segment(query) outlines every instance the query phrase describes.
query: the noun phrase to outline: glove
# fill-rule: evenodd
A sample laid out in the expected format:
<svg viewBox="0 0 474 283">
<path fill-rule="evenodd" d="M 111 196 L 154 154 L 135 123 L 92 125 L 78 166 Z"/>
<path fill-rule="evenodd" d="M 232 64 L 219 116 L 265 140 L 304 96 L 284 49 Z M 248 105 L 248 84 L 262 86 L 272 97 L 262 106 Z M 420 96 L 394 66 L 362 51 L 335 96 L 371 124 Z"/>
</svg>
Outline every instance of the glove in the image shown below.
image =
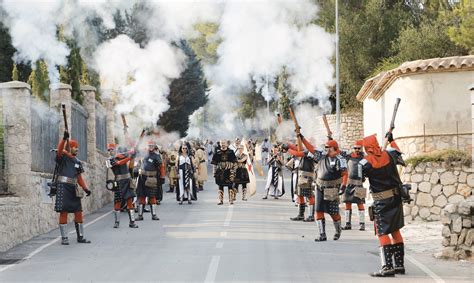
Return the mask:
<svg viewBox="0 0 474 283">
<path fill-rule="evenodd" d="M 299 138 L 302 140 L 304 139 L 304 136 L 300 133 L 298 133 L 297 136 Z"/>
<path fill-rule="evenodd" d="M 68 131 L 64 131 L 63 138 L 63 140 L 65 140 L 69 139 L 70 135 Z"/>
<path fill-rule="evenodd" d="M 339 189 L 339 195 L 345 194 L 344 193 L 346 189 L 346 185 L 341 185 Z"/>
<path fill-rule="evenodd" d="M 86 188 L 84 188 L 84 190 L 86 194 L 86 196 L 90 196 L 91 195 L 91 191 Z"/>
<path fill-rule="evenodd" d="M 333 140 L 332 136 L 327 136 L 328 140 Z"/>
<path fill-rule="evenodd" d="M 390 143 L 394 141 L 393 135 L 392 132 L 387 132 L 385 135 L 385 137 L 388 141 Z"/>
</svg>

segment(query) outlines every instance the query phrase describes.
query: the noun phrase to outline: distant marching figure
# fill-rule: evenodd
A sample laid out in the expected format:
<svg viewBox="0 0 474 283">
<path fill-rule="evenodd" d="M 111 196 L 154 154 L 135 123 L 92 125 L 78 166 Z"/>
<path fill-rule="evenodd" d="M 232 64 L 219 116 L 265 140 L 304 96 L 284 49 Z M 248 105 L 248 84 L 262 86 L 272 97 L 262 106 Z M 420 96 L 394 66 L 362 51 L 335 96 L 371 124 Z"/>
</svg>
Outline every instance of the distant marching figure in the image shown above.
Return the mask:
<svg viewBox="0 0 474 283">
<path fill-rule="evenodd" d="M 267 199 L 269 195 L 277 199 L 282 196 L 283 196 L 285 192 L 283 176 L 282 170 L 283 168 L 283 158 L 282 153 L 279 148 L 278 145 L 274 145 L 272 149 L 272 155 L 268 162 L 269 168 L 267 178 L 266 189 L 266 193 L 263 199 Z"/>
<path fill-rule="evenodd" d="M 187 199 L 188 204 L 192 204 L 193 186 L 193 180 L 194 168 L 191 159 L 189 155 L 190 149 L 187 144 L 182 144 L 179 149 L 178 164 L 179 183 L 178 187 L 179 191 L 179 204 L 182 205 L 185 198 Z"/>
<path fill-rule="evenodd" d="M 237 163 L 236 176 L 234 181 L 234 185 L 235 191 L 238 191 L 238 186 L 241 185 L 242 187 L 242 199 L 243 201 L 247 201 L 247 185 L 250 181 L 249 179 L 249 175 L 247 167 L 247 159 L 249 158 L 244 152 L 244 147 L 243 145 L 239 145 L 236 153 Z"/>
</svg>

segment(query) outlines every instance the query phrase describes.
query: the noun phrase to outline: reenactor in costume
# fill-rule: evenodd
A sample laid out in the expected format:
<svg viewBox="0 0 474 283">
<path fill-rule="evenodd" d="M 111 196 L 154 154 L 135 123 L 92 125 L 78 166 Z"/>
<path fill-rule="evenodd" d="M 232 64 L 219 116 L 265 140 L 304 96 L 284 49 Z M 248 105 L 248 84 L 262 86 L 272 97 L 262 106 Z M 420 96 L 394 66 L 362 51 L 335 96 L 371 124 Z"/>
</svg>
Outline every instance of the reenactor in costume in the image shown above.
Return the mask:
<svg viewBox="0 0 474 283">
<path fill-rule="evenodd" d="M 367 191 L 363 186 L 364 181 L 359 175 L 359 163 L 364 157 L 362 150 L 363 140 L 357 140 L 353 146 L 353 152 L 349 154 L 344 156 L 347 160 L 348 174 L 348 180 L 346 189 L 343 186 L 343 201 L 345 204 L 345 226 L 341 229 L 346 230 L 351 230 L 351 226 L 352 206 L 353 203 L 357 204 L 358 209 L 359 223 L 359 230 L 364 232 L 365 228 L 365 209 L 364 204 Z"/>
<path fill-rule="evenodd" d="M 297 221 L 314 222 L 315 207 L 314 184 L 313 186 L 314 180 L 315 160 L 313 159 L 314 155 L 310 152 L 299 150 L 297 146 L 292 144 L 288 144 L 289 149 L 288 153 L 298 158 L 297 162 L 296 177 L 296 188 L 297 202 L 299 206 L 299 212 L 297 216 L 289 219 L 293 221 Z M 305 198 L 309 199 L 310 212 L 307 218 L 304 219 L 305 206 L 306 206 Z"/>
<path fill-rule="evenodd" d="M 139 172 L 137 191 L 138 200 L 139 204 L 137 221 L 143 221 L 143 216 L 144 208 L 146 204 L 146 197 L 150 205 L 150 209 L 152 217 L 152 220 L 160 220 L 157 216 L 157 197 L 158 197 L 161 179 L 161 169 L 162 161 L 161 156 L 157 150 L 158 148 L 156 143 L 150 140 L 148 143 L 148 151 L 145 157 L 141 160 L 141 164 Z"/>
<path fill-rule="evenodd" d="M 292 202 L 297 202 L 298 198 L 297 191 L 298 171 L 299 162 L 299 158 L 295 156 L 291 156 L 288 160 L 288 161 L 285 165 L 287 168 L 291 173 L 290 186 L 291 190 Z M 298 203 L 296 203 L 296 206 L 298 206 Z"/>
<path fill-rule="evenodd" d="M 187 200 L 188 204 L 192 204 L 193 195 L 194 179 L 193 174 L 194 176 L 194 168 L 191 157 L 189 153 L 191 150 L 189 145 L 184 144 L 179 147 L 179 154 L 177 163 L 179 179 L 178 186 L 178 192 L 179 204 L 182 205 L 185 198 Z"/>
<path fill-rule="evenodd" d="M 282 173 L 284 159 L 282 154 L 278 145 L 274 145 L 272 149 L 272 154 L 268 162 L 269 168 L 267 178 L 267 182 L 265 187 L 266 189 L 266 193 L 263 199 L 267 199 L 269 194 L 276 199 L 284 195 L 285 192 L 283 176 L 283 171 Z"/>
<path fill-rule="evenodd" d="M 197 171 L 197 184 L 200 192 L 203 190 L 204 184 L 207 180 L 208 176 L 207 167 L 207 155 L 204 148 L 198 142 L 197 147 L 197 148 L 195 152 L 195 157 L 197 161 L 197 167 L 196 165 Z"/>
<path fill-rule="evenodd" d="M 308 157 L 313 158 L 316 164 L 316 220 L 319 232 L 319 237 L 314 240 L 317 242 L 327 240 L 325 226 L 326 228 L 324 213 L 328 213 L 334 221 L 335 233 L 333 240 L 339 240 L 342 231 L 341 222 L 341 217 L 339 213 L 339 192 L 341 185 L 345 186 L 347 179 L 347 167 L 346 160 L 340 154 L 338 143 L 334 139 L 329 139 L 325 145 L 326 152 L 317 150 L 300 134 L 301 140 L 309 152 Z"/>
<path fill-rule="evenodd" d="M 233 151 L 228 148 L 228 144 L 227 140 L 221 140 L 213 156 L 211 164 L 215 165 L 214 166 L 214 173 L 215 181 L 219 188 L 218 195 L 218 205 L 222 205 L 224 198 L 224 187 L 228 187 L 229 202 L 232 206 L 235 192 L 233 188 L 233 184 L 235 177 L 236 173 L 237 159 Z"/>
<path fill-rule="evenodd" d="M 163 186 L 165 183 L 166 173 L 167 169 L 167 165 L 168 159 L 166 151 L 164 150 L 162 146 L 158 146 L 158 151 L 161 157 L 162 161 L 161 165 L 160 166 L 160 174 L 158 190 L 157 203 L 159 206 L 163 198 Z"/>
<path fill-rule="evenodd" d="M 267 165 L 268 163 L 269 158 L 270 144 L 268 140 L 268 138 L 265 138 L 263 143 L 261 145 L 261 153 L 263 165 Z"/>
<path fill-rule="evenodd" d="M 84 171 L 81 161 L 76 157 L 79 149 L 79 145 L 77 141 L 73 140 L 69 140 L 69 134 L 66 130 L 63 137 L 58 144 L 56 158 L 56 163 L 58 164 L 57 179 L 57 188 L 55 204 L 55 211 L 59 213 L 59 225 L 61 236 L 61 245 L 69 245 L 67 227 L 67 223 L 68 213 L 74 213 L 74 220 L 78 243 L 90 243 L 90 241 L 84 238 L 83 223 L 83 213 L 81 201 L 85 191 L 86 196 L 90 196 L 91 192 L 87 187 L 86 183 L 81 175 Z M 79 190 L 78 185 L 83 188 Z M 67 147 L 69 151 L 65 150 Z"/>
<path fill-rule="evenodd" d="M 402 184 L 398 172 L 397 165 L 404 165 L 399 149 L 394 140 L 390 131 L 386 136 L 391 148 L 387 150 L 382 150 L 379 145 L 375 135 L 364 137 L 363 144 L 367 156 L 359 162 L 362 167 L 362 177 L 368 178 L 370 184 L 369 188 L 374 201 L 372 209 L 375 223 L 375 230 L 380 243 L 380 248 L 382 267 L 379 271 L 372 273 L 371 276 L 378 277 L 392 277 L 396 274 L 405 274 L 404 261 L 404 244 L 400 229 L 404 226 L 403 201 L 410 197 Z"/>
<path fill-rule="evenodd" d="M 179 177 L 178 173 L 177 164 L 178 154 L 177 147 L 175 151 L 174 149 L 169 153 L 168 168 L 169 188 L 168 193 L 173 193 L 175 188 L 178 184 Z"/>
<path fill-rule="evenodd" d="M 129 163 L 133 164 L 136 153 L 134 150 L 127 152 L 126 147 L 120 147 L 116 150 L 116 144 L 108 144 L 107 148 L 110 156 L 107 162 L 107 167 L 111 169 L 115 176 L 114 183 L 114 215 L 115 221 L 114 228 L 119 228 L 120 220 L 120 211 L 122 206 L 122 202 L 126 203 L 126 205 L 129 217 L 129 228 L 138 228 L 135 222 L 135 214 L 133 200 L 136 196 L 134 189 L 134 185 L 132 181 L 132 176 L 131 176 Z"/>
<path fill-rule="evenodd" d="M 237 161 L 236 176 L 234 182 L 234 186 L 236 193 L 240 184 L 242 187 L 242 199 L 243 201 L 247 201 L 247 185 L 250 181 L 249 178 L 249 174 L 247 168 L 247 159 L 249 158 L 244 152 L 244 146 L 240 145 L 236 154 Z"/>
</svg>

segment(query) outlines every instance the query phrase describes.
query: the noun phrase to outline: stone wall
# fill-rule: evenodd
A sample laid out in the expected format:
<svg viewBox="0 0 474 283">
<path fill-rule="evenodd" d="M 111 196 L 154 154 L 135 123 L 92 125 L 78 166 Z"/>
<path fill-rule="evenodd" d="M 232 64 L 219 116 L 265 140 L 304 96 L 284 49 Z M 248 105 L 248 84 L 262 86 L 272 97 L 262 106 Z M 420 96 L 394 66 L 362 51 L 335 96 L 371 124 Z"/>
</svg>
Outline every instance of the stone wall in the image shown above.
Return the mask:
<svg viewBox="0 0 474 283">
<path fill-rule="evenodd" d="M 3 100 L 3 124 L 5 128 L 5 168 L 4 172 L 6 185 L 11 196 L 0 197 L 0 251 L 4 251 L 39 234 L 47 232 L 57 227 L 58 216 L 54 209 L 54 200 L 48 197 L 46 191 L 46 184 L 52 176 L 51 174 L 31 171 L 31 100 L 30 85 L 20 82 L 9 82 L 0 84 L 0 94 Z M 96 150 L 95 141 L 96 136 L 95 129 L 95 119 L 88 118 L 88 128 L 87 136 L 88 144 L 88 162 L 84 163 L 85 171 L 84 175 L 86 183 L 92 191 L 92 195 L 83 199 L 83 207 L 85 215 L 102 207 L 112 201 L 112 194 L 104 189 L 105 179 L 105 156 Z M 61 102 L 65 104 L 70 114 L 71 98 L 71 86 L 62 84 L 52 86 L 50 107 L 59 111 Z M 86 86 L 82 90 L 85 97 L 83 106 L 89 111 L 95 110 L 95 89 Z M 61 136 L 64 129 L 62 121 L 59 126 Z M 109 111 L 106 116 L 113 116 L 113 112 Z M 89 117 L 94 116 L 93 112 L 89 113 Z M 70 115 L 67 121 L 70 126 Z"/>
<path fill-rule="evenodd" d="M 474 169 L 457 163 L 450 164 L 446 164 L 442 162 L 427 162 L 418 164 L 414 169 L 411 165 L 406 166 L 401 176 L 403 182 L 412 184 L 411 196 L 414 201 L 409 204 L 405 204 L 404 208 L 405 220 L 409 222 L 413 220 L 438 221 L 441 219 L 441 212 L 448 204 L 457 204 L 465 200 L 474 201 Z"/>
<path fill-rule="evenodd" d="M 455 134 L 447 136 L 436 135 L 432 135 L 424 137 L 423 136 L 409 137 L 396 137 L 397 144 L 401 150 L 404 154 L 404 158 L 411 157 L 420 153 L 425 153 L 432 152 L 436 150 L 453 149 L 458 149 L 467 152 L 471 155 L 472 153 L 472 134 L 460 133 L 459 135 L 455 135 Z M 456 128 L 454 125 L 454 129 Z"/>
<path fill-rule="evenodd" d="M 350 149 L 352 146 L 355 140 L 362 139 L 364 134 L 363 123 L 363 114 L 355 112 L 353 113 L 347 113 L 341 114 L 341 127 L 340 127 L 342 136 L 337 139 L 339 146 L 343 149 Z M 314 127 L 316 130 L 316 144 L 323 144 L 328 140 L 326 139 L 327 133 L 322 118 L 316 118 L 315 121 Z M 336 115 L 326 115 L 328 122 L 330 128 L 333 134 L 336 139 Z"/>
<path fill-rule="evenodd" d="M 473 252 L 474 230 L 474 201 L 470 201 L 462 201 L 457 204 L 450 204 L 445 207 L 442 212 L 441 221 L 444 226 L 442 232 L 443 239 L 442 244 L 445 247 L 440 256 L 445 258 L 462 259 L 466 259 L 472 256 Z"/>
</svg>

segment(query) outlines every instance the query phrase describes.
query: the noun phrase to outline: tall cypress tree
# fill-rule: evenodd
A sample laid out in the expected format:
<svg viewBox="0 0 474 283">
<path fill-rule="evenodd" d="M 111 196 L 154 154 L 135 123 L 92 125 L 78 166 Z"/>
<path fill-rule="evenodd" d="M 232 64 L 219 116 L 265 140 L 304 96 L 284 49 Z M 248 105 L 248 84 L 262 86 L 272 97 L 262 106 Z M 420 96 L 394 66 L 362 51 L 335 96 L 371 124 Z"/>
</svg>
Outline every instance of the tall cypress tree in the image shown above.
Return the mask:
<svg viewBox="0 0 474 283">
<path fill-rule="evenodd" d="M 208 87 L 205 79 L 200 60 L 198 60 L 195 53 L 189 46 L 186 41 L 181 41 L 179 46 L 188 57 L 187 68 L 182 73 L 180 78 L 173 80 L 170 86 L 170 92 L 168 98 L 170 107 L 160 118 L 157 124 L 162 126 L 167 132 L 178 131 L 181 137 L 186 136 L 190 123 L 189 116 L 196 110 L 202 106 L 205 105 L 208 99 L 206 92 Z"/>
</svg>

